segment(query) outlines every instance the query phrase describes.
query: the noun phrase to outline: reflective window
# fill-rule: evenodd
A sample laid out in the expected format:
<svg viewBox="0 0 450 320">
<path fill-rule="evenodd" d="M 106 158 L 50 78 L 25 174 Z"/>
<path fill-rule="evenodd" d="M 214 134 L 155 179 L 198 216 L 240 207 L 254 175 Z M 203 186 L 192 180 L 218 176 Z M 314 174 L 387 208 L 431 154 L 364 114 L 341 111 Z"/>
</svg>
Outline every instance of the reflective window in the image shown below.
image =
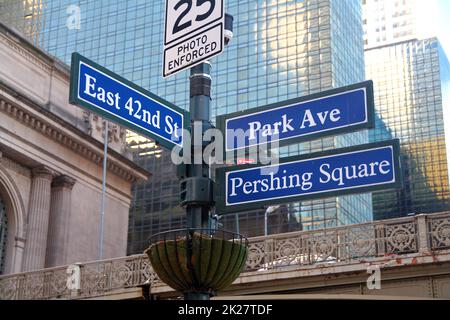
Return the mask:
<svg viewBox="0 0 450 320">
<path fill-rule="evenodd" d="M 370 140 L 377 141 L 393 138 L 399 138 L 401 143 L 401 161 L 404 184 L 404 188 L 396 192 L 384 192 L 373 195 L 374 214 L 376 219 L 392 218 L 406 215 L 410 213 L 430 213 L 450 210 L 450 196 L 443 112 L 443 108 L 448 107 L 450 95 L 447 89 L 450 83 L 450 67 L 445 55 L 438 45 L 437 39 L 415 40 L 373 49 L 366 51 L 366 76 L 374 81 L 376 116 L 376 129 L 370 131 Z M 447 99 L 442 100 L 442 92 Z"/>
</svg>

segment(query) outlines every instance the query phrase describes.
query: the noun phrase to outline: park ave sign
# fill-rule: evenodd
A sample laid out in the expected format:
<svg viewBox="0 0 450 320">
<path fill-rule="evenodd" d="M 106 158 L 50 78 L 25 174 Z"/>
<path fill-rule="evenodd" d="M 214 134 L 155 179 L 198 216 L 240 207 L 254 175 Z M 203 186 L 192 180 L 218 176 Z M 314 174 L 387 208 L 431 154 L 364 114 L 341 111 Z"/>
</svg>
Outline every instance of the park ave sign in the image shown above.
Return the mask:
<svg viewBox="0 0 450 320">
<path fill-rule="evenodd" d="M 217 119 L 218 128 L 225 134 L 225 153 L 275 142 L 281 145 L 286 145 L 325 136 L 351 132 L 362 129 L 374 127 L 374 112 L 373 85 L 372 81 L 367 81 L 358 84 L 331 90 L 266 106 L 220 116 Z"/>
</svg>

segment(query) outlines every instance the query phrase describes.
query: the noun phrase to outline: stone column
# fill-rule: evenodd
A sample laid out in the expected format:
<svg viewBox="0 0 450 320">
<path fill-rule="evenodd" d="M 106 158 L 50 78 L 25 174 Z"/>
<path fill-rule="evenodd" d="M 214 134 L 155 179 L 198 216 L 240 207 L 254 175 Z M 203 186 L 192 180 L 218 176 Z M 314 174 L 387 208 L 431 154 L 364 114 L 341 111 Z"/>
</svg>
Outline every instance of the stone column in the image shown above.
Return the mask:
<svg viewBox="0 0 450 320">
<path fill-rule="evenodd" d="M 427 216 L 428 215 L 422 214 L 415 216 L 417 222 L 418 248 L 418 252 L 422 253 L 426 253 L 430 251 L 430 247 L 428 239 L 428 225 Z"/>
<path fill-rule="evenodd" d="M 15 248 L 12 261 L 13 261 L 11 268 L 11 273 L 18 273 L 22 272 L 22 268 L 23 260 L 25 245 L 26 242 L 24 238 L 16 237 L 15 238 L 15 244 L 14 248 Z"/>
<path fill-rule="evenodd" d="M 72 198 L 71 197 L 72 191 L 75 181 L 76 180 L 66 175 L 62 175 L 55 178 L 54 179 L 51 186 L 51 196 L 50 215 L 48 235 L 45 268 L 64 265 L 66 264 L 68 236 L 69 225 L 72 203 L 71 205 Z"/>
<path fill-rule="evenodd" d="M 23 259 L 23 271 L 30 271 L 44 268 L 46 252 L 50 206 L 51 185 L 52 177 L 52 173 L 50 169 L 46 167 L 37 167 L 32 170 L 32 177 L 30 197 L 28 211 L 26 234 L 25 251 Z"/>
</svg>

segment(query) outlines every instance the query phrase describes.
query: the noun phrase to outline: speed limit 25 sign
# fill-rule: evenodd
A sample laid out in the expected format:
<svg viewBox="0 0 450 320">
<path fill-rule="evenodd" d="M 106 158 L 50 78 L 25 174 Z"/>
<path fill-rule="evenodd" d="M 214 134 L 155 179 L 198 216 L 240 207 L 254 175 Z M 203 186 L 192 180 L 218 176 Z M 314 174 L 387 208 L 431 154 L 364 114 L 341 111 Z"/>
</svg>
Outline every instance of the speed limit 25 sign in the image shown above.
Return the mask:
<svg viewBox="0 0 450 320">
<path fill-rule="evenodd" d="M 185 69 L 197 65 L 210 58 L 219 54 L 223 51 L 224 43 L 224 0 L 166 0 L 165 32 L 164 41 L 164 57 L 163 76 L 167 77 Z"/>
</svg>

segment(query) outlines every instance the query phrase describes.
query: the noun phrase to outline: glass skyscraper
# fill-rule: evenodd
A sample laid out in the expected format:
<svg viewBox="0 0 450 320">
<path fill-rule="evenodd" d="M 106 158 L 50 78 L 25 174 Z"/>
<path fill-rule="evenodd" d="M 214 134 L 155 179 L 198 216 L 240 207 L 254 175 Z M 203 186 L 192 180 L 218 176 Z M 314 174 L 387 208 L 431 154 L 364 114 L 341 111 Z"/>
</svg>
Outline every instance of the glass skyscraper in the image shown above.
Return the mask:
<svg viewBox="0 0 450 320">
<path fill-rule="evenodd" d="M 388 44 L 412 39 L 417 37 L 418 31 L 418 17 L 419 11 L 418 0 L 362 0 L 363 6 L 363 21 L 365 37 L 365 44 L 366 48 L 370 48 Z"/>
<path fill-rule="evenodd" d="M 411 40 L 366 50 L 366 76 L 374 81 L 376 114 L 389 129 L 390 133 L 401 140 L 401 153 L 404 188 L 396 192 L 385 192 L 373 195 L 374 213 L 376 219 L 392 218 L 413 213 L 430 213 L 450 210 L 450 196 L 444 122 L 444 111 L 450 109 L 450 68 L 448 60 L 437 39 L 433 38 L 422 40 Z M 376 130 L 370 130 L 371 141 L 384 140 L 384 134 L 379 125 Z"/>
<path fill-rule="evenodd" d="M 362 81 L 365 79 L 363 33 L 360 0 L 256 0 L 252 1 L 226 0 L 227 12 L 234 16 L 234 39 L 221 56 L 212 59 L 213 70 L 212 109 L 213 116 L 268 104 Z M 36 43 L 69 64 L 71 52 L 76 51 L 183 108 L 188 108 L 189 84 L 187 71 L 166 79 L 162 78 L 162 52 L 164 17 L 164 1 L 135 0 L 115 2 L 107 0 L 78 0 L 81 16 L 80 29 L 69 29 L 66 23 L 69 16 L 66 10 L 74 1 L 49 1 L 41 0 L 40 33 L 29 34 Z M 148 182 L 135 185 L 133 190 L 134 198 L 130 214 L 129 229 L 129 253 L 140 253 L 147 245 L 147 239 L 151 234 L 184 226 L 184 212 L 179 206 L 179 182 L 176 176 L 176 168 L 171 163 L 169 152 L 163 150 L 154 142 L 130 133 L 127 139 L 135 161 L 154 174 Z M 313 229 L 372 220 L 372 202 L 370 193 L 322 200 L 285 204 L 269 216 L 269 233 Z M 368 142 L 368 131 L 363 131 L 281 148 L 280 156 L 294 155 Z M 247 236 L 263 235 L 264 226 L 264 210 L 239 214 L 240 232 Z M 226 229 L 236 228 L 236 216 L 230 215 L 219 220 Z"/>
<path fill-rule="evenodd" d="M 7 24 L 8 26 L 16 29 L 26 35 L 36 43 L 38 43 L 43 25 L 43 16 L 42 12 L 44 0 L 24 0 L 20 1 L 14 0 L 0 0 L 0 20 Z"/>
<path fill-rule="evenodd" d="M 397 192 L 380 193 L 373 196 L 374 214 L 375 219 L 392 218 L 409 214 L 428 213 L 450 210 L 449 193 L 448 163 L 445 138 L 444 118 L 449 109 L 450 69 L 448 60 L 437 39 L 420 39 L 420 31 L 418 27 L 418 20 L 420 13 L 418 0 L 363 0 L 363 19 L 365 38 L 365 58 L 367 78 L 374 80 L 375 104 L 377 117 L 389 131 L 392 136 L 400 139 L 404 182 L 404 188 Z M 375 141 L 386 139 L 381 126 L 377 126 L 375 130 L 370 131 L 370 140 Z"/>
</svg>

